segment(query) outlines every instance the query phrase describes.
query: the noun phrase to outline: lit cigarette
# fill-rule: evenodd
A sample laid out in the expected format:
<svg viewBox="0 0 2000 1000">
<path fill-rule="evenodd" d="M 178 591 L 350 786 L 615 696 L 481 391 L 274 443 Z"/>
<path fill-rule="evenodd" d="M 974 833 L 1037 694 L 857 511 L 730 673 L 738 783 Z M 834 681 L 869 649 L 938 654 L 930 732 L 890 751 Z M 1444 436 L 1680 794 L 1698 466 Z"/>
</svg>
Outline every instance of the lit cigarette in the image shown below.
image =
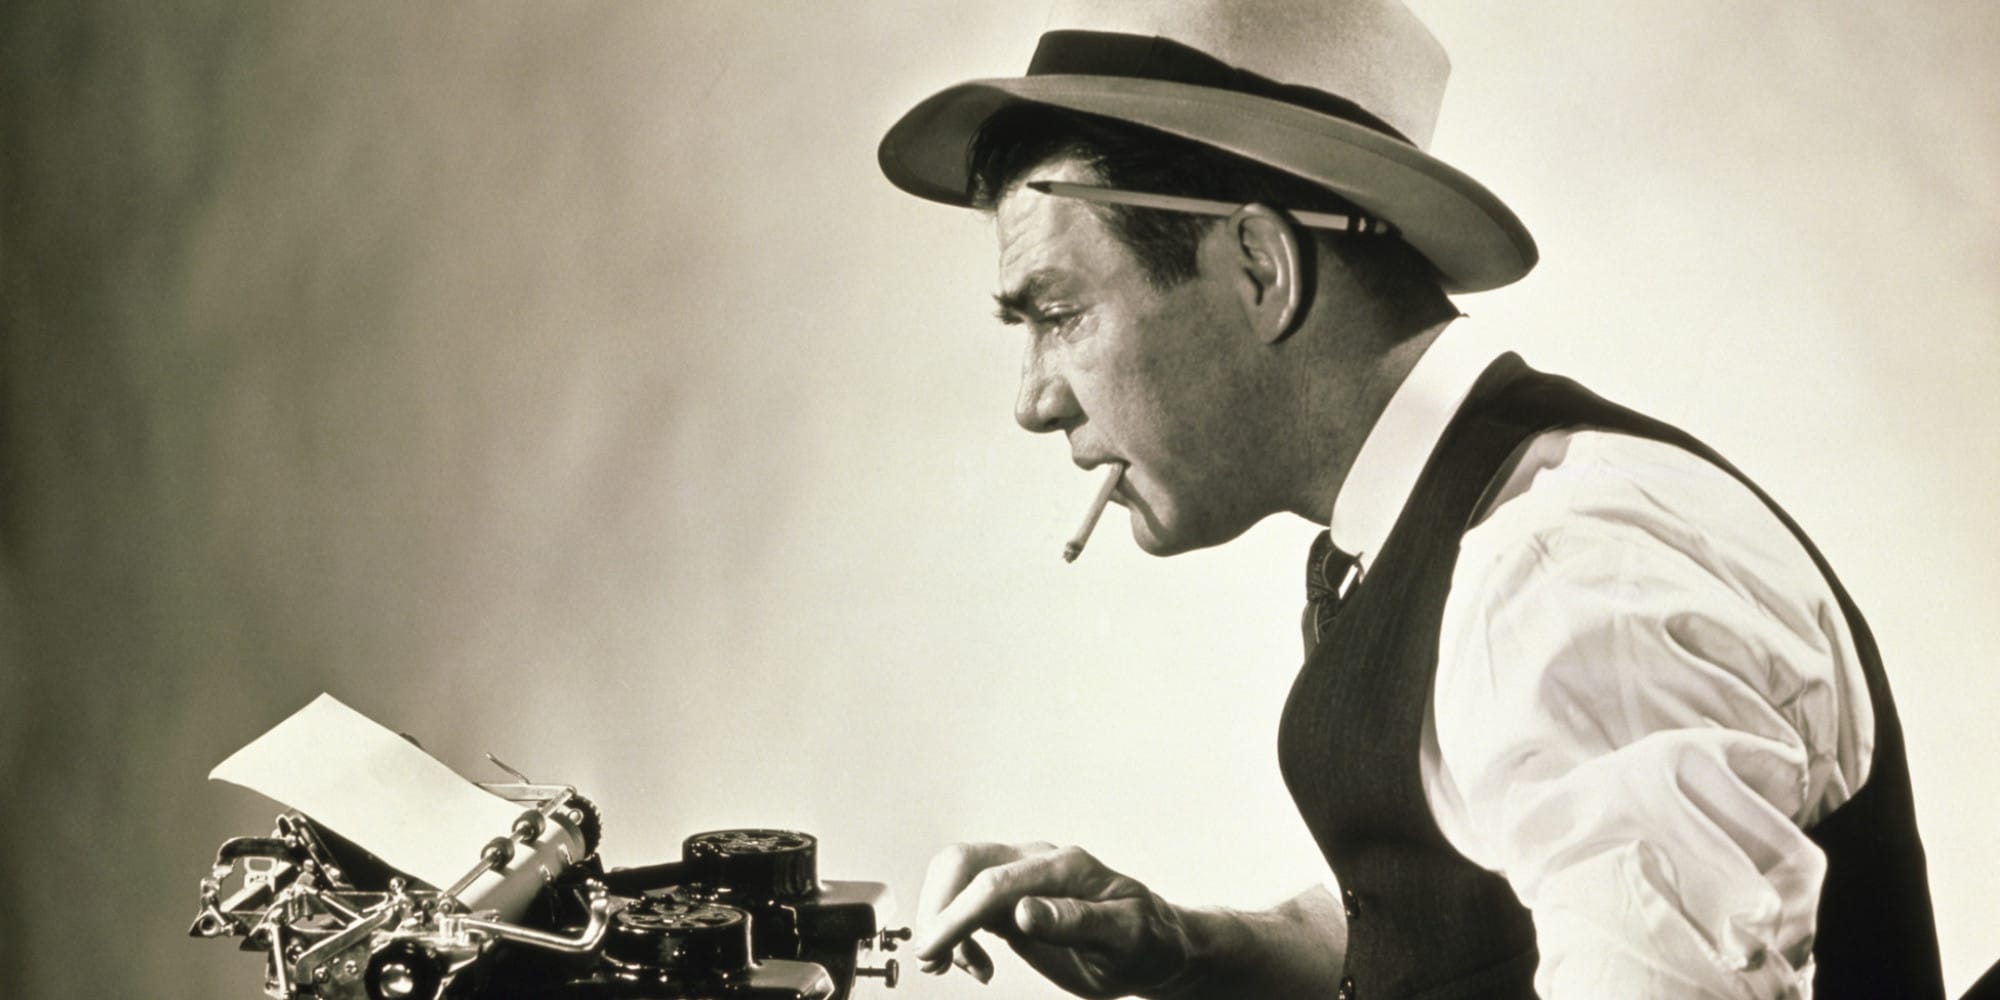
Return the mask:
<svg viewBox="0 0 2000 1000">
<path fill-rule="evenodd" d="M 1080 527 L 1064 548 L 1063 557 L 1066 562 L 1073 562 L 1082 551 L 1126 469 L 1123 463 L 1108 463 L 1102 483 Z"/>
</svg>

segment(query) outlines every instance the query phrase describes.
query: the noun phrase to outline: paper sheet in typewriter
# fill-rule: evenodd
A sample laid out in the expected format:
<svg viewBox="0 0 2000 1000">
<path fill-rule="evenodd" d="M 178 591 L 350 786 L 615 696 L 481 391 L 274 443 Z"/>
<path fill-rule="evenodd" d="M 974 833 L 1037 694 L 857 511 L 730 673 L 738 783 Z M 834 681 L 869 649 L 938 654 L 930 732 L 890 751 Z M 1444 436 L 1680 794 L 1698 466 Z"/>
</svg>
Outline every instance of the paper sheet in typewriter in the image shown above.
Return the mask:
<svg viewBox="0 0 2000 1000">
<path fill-rule="evenodd" d="M 472 868 L 488 841 L 506 834 L 523 807 L 479 788 L 403 737 L 372 721 L 326 693 L 214 767 L 209 777 L 251 789 L 305 815 L 369 851 L 394 868 L 439 887 L 448 886 Z M 466 904 L 509 910 L 515 892 L 497 893 L 499 878 L 489 874 L 464 894 Z M 536 852 L 521 851 L 509 871 L 517 871 L 558 850 L 552 838 L 567 836 L 552 824 Z"/>
</svg>

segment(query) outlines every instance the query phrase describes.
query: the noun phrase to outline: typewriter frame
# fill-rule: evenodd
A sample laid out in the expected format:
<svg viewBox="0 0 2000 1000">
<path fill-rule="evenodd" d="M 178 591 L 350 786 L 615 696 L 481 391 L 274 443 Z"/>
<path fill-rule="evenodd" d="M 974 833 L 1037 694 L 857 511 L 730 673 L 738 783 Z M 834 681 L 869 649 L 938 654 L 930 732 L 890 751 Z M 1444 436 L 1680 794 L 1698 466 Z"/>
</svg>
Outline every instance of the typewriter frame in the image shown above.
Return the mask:
<svg viewBox="0 0 2000 1000">
<path fill-rule="evenodd" d="M 298 813 L 281 814 L 270 837 L 235 837 L 222 843 L 210 874 L 200 882 L 199 911 L 188 933 L 197 938 L 240 937 L 242 949 L 266 954 L 264 993 L 279 1000 L 611 1000 L 672 1000 L 708 996 L 761 1000 L 846 1000 L 857 978 L 877 977 L 893 988 L 899 975 L 895 960 L 864 968 L 864 953 L 893 951 L 910 931 L 882 929 L 876 919 L 888 896 L 881 883 L 819 881 L 814 837 L 789 831 L 751 830 L 716 831 L 687 838 L 682 861 L 605 872 L 596 852 L 600 822 L 595 808 L 568 786 L 524 782 L 481 786 L 525 807 L 506 835 L 491 840 L 465 875 L 442 891 L 413 880 Z M 460 896 L 491 871 L 540 881 L 524 914 L 513 919 L 465 906 Z M 556 864 L 544 863 L 550 841 L 558 841 Z M 507 869 L 525 850 L 530 864 Z M 573 857 L 569 843 L 582 843 L 582 857 Z"/>
</svg>

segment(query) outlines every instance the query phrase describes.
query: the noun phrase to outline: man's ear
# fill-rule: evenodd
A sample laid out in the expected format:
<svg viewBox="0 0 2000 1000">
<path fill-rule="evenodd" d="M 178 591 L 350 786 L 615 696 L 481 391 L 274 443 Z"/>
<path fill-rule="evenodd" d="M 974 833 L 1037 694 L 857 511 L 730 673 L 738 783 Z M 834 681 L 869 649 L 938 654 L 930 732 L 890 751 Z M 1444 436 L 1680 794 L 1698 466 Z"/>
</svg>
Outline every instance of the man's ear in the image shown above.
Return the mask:
<svg viewBox="0 0 2000 1000">
<path fill-rule="evenodd" d="M 1309 255 L 1300 242 L 1296 227 L 1278 211 L 1261 204 L 1248 204 L 1234 212 L 1226 222 L 1228 263 L 1234 273 L 1239 299 L 1247 319 L 1261 341 L 1267 344 L 1277 343 L 1296 329 L 1303 320 L 1310 294 Z"/>
</svg>

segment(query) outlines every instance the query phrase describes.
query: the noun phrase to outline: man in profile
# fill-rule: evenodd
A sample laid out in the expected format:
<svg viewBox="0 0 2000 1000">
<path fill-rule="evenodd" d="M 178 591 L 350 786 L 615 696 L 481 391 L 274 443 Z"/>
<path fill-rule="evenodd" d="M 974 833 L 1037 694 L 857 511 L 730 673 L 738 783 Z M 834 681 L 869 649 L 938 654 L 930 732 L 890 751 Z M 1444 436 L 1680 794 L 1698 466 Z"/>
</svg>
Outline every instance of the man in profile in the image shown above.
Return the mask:
<svg viewBox="0 0 2000 1000">
<path fill-rule="evenodd" d="M 1226 542 L 1269 515 L 1288 512 L 1327 526 L 1308 556 L 1305 657 L 1280 723 L 1280 768 L 1336 879 L 1262 913 L 1180 907 L 1075 848 L 968 843 L 939 854 L 920 898 L 918 954 L 933 973 L 957 964 L 985 980 L 992 968 L 974 932 L 995 933 L 1056 984 L 1084 996 L 1619 997 L 1941 996 L 1941 976 L 1899 725 L 1876 647 L 1861 616 L 1803 532 L 1751 482 L 1692 437 L 1539 372 L 1460 329 L 1450 297 L 1518 281 L 1537 263 L 1533 239 L 1497 196 L 1425 152 L 1449 67 L 1435 39 L 1395 0 L 1081 3 L 1055 14 L 1025 77 L 962 83 L 925 99 L 893 126 L 879 150 L 884 173 L 911 194 L 993 213 L 998 237 L 1000 316 L 1027 336 L 1016 418 L 1029 431 L 1063 433 L 1079 466 L 1120 468 L 1114 493 L 1141 548 L 1163 556 Z"/>
</svg>

